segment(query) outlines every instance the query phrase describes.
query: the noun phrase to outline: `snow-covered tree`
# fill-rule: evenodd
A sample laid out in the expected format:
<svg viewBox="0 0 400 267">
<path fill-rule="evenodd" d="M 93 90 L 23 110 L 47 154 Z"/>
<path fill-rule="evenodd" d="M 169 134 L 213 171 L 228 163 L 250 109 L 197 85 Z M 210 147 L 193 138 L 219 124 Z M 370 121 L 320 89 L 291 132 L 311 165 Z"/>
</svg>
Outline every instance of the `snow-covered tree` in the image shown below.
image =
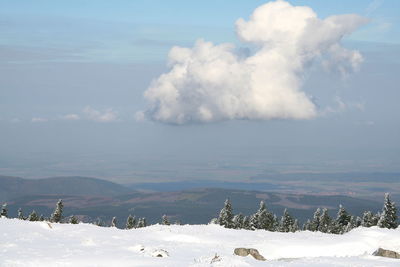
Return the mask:
<svg viewBox="0 0 400 267">
<path fill-rule="evenodd" d="M 374 226 L 373 220 L 374 222 L 374 216 L 371 211 L 366 211 L 363 213 L 361 226 L 365 227 L 369 227 Z"/>
<path fill-rule="evenodd" d="M 39 217 L 36 212 L 37 211 L 33 210 L 30 215 L 29 215 L 27 220 L 30 221 L 39 221 Z"/>
<path fill-rule="evenodd" d="M 129 215 L 127 219 L 126 225 L 126 229 L 133 229 L 135 227 L 136 223 L 136 218 L 134 216 L 130 215 Z"/>
<path fill-rule="evenodd" d="M 233 217 L 232 206 L 229 200 L 230 199 L 226 199 L 224 206 L 221 210 L 217 221 L 219 225 L 221 225 L 227 228 L 232 228 L 233 226 Z"/>
<path fill-rule="evenodd" d="M 358 216 L 357 216 L 355 220 L 355 227 L 357 227 L 361 226 L 362 222 L 362 218 Z"/>
<path fill-rule="evenodd" d="M 244 216 L 242 226 L 243 229 L 251 230 L 250 223 L 250 218 L 248 216 Z"/>
<path fill-rule="evenodd" d="M 5 202 L 2 206 L 0 214 L 0 217 L 6 217 L 7 219 L 8 215 L 7 202 L 6 204 Z"/>
<path fill-rule="evenodd" d="M 69 223 L 72 224 L 78 224 L 79 222 L 77 218 L 78 217 L 72 216 L 71 216 L 69 220 Z"/>
<path fill-rule="evenodd" d="M 101 218 L 97 218 L 96 223 L 95 221 L 95 225 L 102 227 L 105 225 Z"/>
<path fill-rule="evenodd" d="M 342 226 L 344 228 L 350 221 L 351 217 L 346 210 L 341 204 L 339 207 L 339 209 L 337 215 L 336 221 L 338 225 Z"/>
<path fill-rule="evenodd" d="M 311 228 L 311 222 L 309 218 L 303 225 L 302 229 L 304 230 L 302 231 L 308 231 L 306 230 L 311 231 L 312 231 Z"/>
<path fill-rule="evenodd" d="M 397 228 L 398 224 L 397 219 L 397 209 L 394 202 L 391 201 L 389 193 L 385 193 L 385 200 L 383 208 L 377 225 L 382 228 L 394 229 Z"/>
<path fill-rule="evenodd" d="M 299 220 L 295 219 L 293 224 L 290 229 L 290 232 L 295 232 L 300 231 L 300 227 L 299 226 L 298 221 Z"/>
<path fill-rule="evenodd" d="M 318 231 L 320 223 L 320 220 L 321 212 L 320 208 L 316 208 L 318 209 L 314 212 L 313 218 L 310 223 L 308 228 L 310 228 L 307 230 L 314 231 Z"/>
<path fill-rule="evenodd" d="M 234 216 L 232 222 L 233 220 L 233 228 L 237 229 L 241 229 L 243 228 L 244 218 L 243 214 L 240 213 Z"/>
<path fill-rule="evenodd" d="M 23 215 L 21 207 L 20 209 L 19 207 L 18 212 L 17 218 L 21 220 L 25 220 L 25 217 Z"/>
<path fill-rule="evenodd" d="M 39 221 L 44 221 L 45 219 L 43 215 L 41 214 L 39 217 Z"/>
<path fill-rule="evenodd" d="M 117 221 L 116 217 L 113 217 L 111 221 L 111 227 L 117 227 Z"/>
<path fill-rule="evenodd" d="M 162 217 L 162 224 L 165 225 L 170 225 L 170 223 L 167 216 L 164 214 Z"/>
<path fill-rule="evenodd" d="M 274 215 L 270 212 L 267 209 L 264 201 L 261 201 L 260 204 L 259 208 L 256 213 L 252 215 L 250 220 L 250 224 L 253 229 L 262 229 L 272 231 L 274 231 Z"/>
<path fill-rule="evenodd" d="M 280 221 L 279 227 L 279 231 L 282 232 L 290 232 L 292 229 L 295 221 L 294 220 L 292 216 L 288 213 L 287 209 L 284 209 L 284 211 Z"/>
<path fill-rule="evenodd" d="M 349 221 L 345 227 L 344 233 L 345 232 L 349 232 L 353 229 L 356 228 L 356 219 L 353 217 L 355 216 L 351 216 Z"/>
<path fill-rule="evenodd" d="M 137 228 L 147 227 L 145 226 L 147 226 L 146 219 L 144 218 L 140 218 L 138 221 Z"/>
<path fill-rule="evenodd" d="M 317 230 L 321 232 L 326 233 L 330 232 L 330 231 L 332 220 L 328 213 L 328 211 L 325 207 L 322 211 L 322 213 L 319 218 L 319 223 L 318 228 Z"/>
<path fill-rule="evenodd" d="M 62 200 L 61 199 L 57 202 L 56 207 L 52 215 L 51 216 L 50 221 L 53 222 L 57 222 L 55 223 L 61 222 L 62 218 L 63 206 Z"/>
</svg>

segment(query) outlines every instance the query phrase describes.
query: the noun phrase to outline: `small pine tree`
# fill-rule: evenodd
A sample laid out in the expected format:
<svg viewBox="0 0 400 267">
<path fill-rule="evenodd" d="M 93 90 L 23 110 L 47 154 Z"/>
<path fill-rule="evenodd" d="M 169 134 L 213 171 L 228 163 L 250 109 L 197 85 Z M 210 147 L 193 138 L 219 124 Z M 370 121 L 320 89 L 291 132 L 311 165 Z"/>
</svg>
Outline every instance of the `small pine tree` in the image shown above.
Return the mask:
<svg viewBox="0 0 400 267">
<path fill-rule="evenodd" d="M 45 219 L 43 215 L 41 214 L 39 217 L 39 221 L 44 221 Z"/>
<path fill-rule="evenodd" d="M 309 218 L 306 222 L 307 223 L 304 223 L 302 228 L 304 232 L 305 231 L 312 231 L 311 228 L 311 222 Z"/>
<path fill-rule="evenodd" d="M 374 216 L 371 211 L 365 211 L 363 214 L 362 219 L 361 226 L 365 227 L 369 227 L 374 226 Z"/>
<path fill-rule="evenodd" d="M 330 232 L 330 229 L 332 220 L 330 217 L 326 208 L 325 207 L 322 211 L 322 213 L 319 218 L 319 223 L 318 228 L 317 230 L 321 232 L 326 233 Z"/>
<path fill-rule="evenodd" d="M 309 229 L 307 230 L 314 231 L 318 231 L 320 223 L 321 212 L 320 208 L 317 208 L 317 209 L 314 214 L 312 219 L 309 225 Z"/>
<path fill-rule="evenodd" d="M 348 223 L 349 223 L 351 219 L 351 215 L 348 214 L 345 208 L 341 205 L 340 204 L 339 209 L 337 214 L 336 223 L 339 229 L 340 233 L 342 233 L 346 231 L 346 227 Z"/>
<path fill-rule="evenodd" d="M 5 202 L 2 206 L 0 214 L 0 217 L 4 217 L 7 218 L 8 216 L 7 202 L 6 204 Z"/>
<path fill-rule="evenodd" d="M 28 221 L 39 221 L 39 217 L 34 209 L 32 212 L 28 217 Z"/>
<path fill-rule="evenodd" d="M 144 218 L 140 218 L 138 221 L 137 228 L 147 227 L 145 226 L 147 226 L 146 219 Z"/>
<path fill-rule="evenodd" d="M 287 209 L 284 209 L 284 211 L 280 221 L 279 227 L 279 231 L 282 232 L 289 232 L 291 231 L 295 221 L 294 220 L 292 216 L 288 213 Z"/>
<path fill-rule="evenodd" d="M 300 227 L 299 226 L 298 221 L 299 220 L 295 219 L 293 224 L 290 229 L 290 232 L 295 232 L 300 231 Z"/>
<path fill-rule="evenodd" d="M 129 215 L 127 219 L 126 225 L 126 229 L 131 229 L 135 228 L 136 220 L 136 218 L 134 216 L 130 215 Z"/>
<path fill-rule="evenodd" d="M 105 225 L 103 221 L 102 222 L 101 218 L 97 218 L 96 222 L 94 224 L 98 226 L 103 227 Z"/>
<path fill-rule="evenodd" d="M 218 224 L 223 226 L 227 228 L 232 228 L 233 226 L 233 221 L 232 223 L 233 217 L 232 206 L 229 200 L 230 199 L 226 199 L 223 209 L 221 209 L 218 219 Z"/>
<path fill-rule="evenodd" d="M 383 208 L 377 225 L 381 228 L 395 229 L 398 225 L 397 220 L 397 209 L 394 202 L 393 203 L 390 199 L 389 193 L 385 193 L 385 200 Z"/>
<path fill-rule="evenodd" d="M 362 218 L 361 218 L 358 216 L 357 215 L 355 222 L 355 227 L 360 227 L 362 223 Z"/>
<path fill-rule="evenodd" d="M 250 223 L 250 218 L 248 216 L 244 216 L 242 226 L 243 229 L 251 230 Z"/>
<path fill-rule="evenodd" d="M 162 224 L 165 225 L 170 225 L 170 223 L 167 216 L 164 214 L 162 217 Z"/>
<path fill-rule="evenodd" d="M 233 228 L 237 229 L 241 229 L 243 228 L 243 224 L 244 216 L 240 213 L 234 216 L 232 222 L 233 220 Z"/>
<path fill-rule="evenodd" d="M 78 224 L 79 223 L 78 218 L 73 215 L 73 216 L 70 217 L 69 223 L 72 224 Z"/>
<path fill-rule="evenodd" d="M 18 218 L 18 219 L 23 220 L 25 220 L 25 218 L 22 212 L 22 210 L 20 207 L 18 210 L 18 216 L 17 214 Z"/>
<path fill-rule="evenodd" d="M 345 231 L 343 232 L 349 232 L 353 229 L 356 228 L 356 220 L 353 215 L 352 217 L 351 215 L 351 217 L 349 221 L 345 227 Z"/>
<path fill-rule="evenodd" d="M 57 202 L 56 207 L 52 215 L 51 216 L 50 221 L 53 222 L 57 223 L 61 222 L 62 218 L 63 206 L 62 200 L 61 199 Z"/>
<path fill-rule="evenodd" d="M 111 221 L 111 227 L 117 227 L 117 221 L 116 217 L 113 217 Z"/>
</svg>

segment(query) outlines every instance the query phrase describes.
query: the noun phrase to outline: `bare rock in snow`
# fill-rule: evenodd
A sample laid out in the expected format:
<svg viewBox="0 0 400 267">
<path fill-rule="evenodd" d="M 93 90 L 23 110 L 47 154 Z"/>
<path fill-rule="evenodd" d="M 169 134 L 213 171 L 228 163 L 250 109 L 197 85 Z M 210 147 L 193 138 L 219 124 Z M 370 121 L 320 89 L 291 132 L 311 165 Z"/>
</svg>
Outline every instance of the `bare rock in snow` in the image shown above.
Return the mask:
<svg viewBox="0 0 400 267">
<path fill-rule="evenodd" d="M 234 254 L 239 256 L 243 256 L 244 257 L 250 255 L 257 260 L 264 261 L 267 260 L 259 253 L 257 249 L 251 248 L 237 248 L 234 250 Z"/>
<path fill-rule="evenodd" d="M 378 256 L 390 258 L 400 259 L 400 255 L 399 253 L 394 251 L 388 250 L 381 248 L 380 248 L 373 253 L 374 256 Z"/>
</svg>

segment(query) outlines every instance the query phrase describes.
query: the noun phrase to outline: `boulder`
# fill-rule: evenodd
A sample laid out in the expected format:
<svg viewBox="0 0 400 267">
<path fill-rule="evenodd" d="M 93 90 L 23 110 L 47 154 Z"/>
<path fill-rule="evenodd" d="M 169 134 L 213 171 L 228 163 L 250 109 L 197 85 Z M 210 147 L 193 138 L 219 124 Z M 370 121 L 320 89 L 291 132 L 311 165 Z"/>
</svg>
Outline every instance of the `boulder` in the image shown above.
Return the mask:
<svg viewBox="0 0 400 267">
<path fill-rule="evenodd" d="M 390 258 L 400 259 L 400 255 L 399 253 L 394 251 L 388 250 L 381 248 L 380 248 L 373 253 L 374 256 L 378 256 Z"/>
<path fill-rule="evenodd" d="M 249 249 L 245 248 L 235 248 L 234 253 L 235 255 L 242 256 L 244 257 L 249 255 L 250 252 Z"/>
<path fill-rule="evenodd" d="M 243 256 L 244 257 L 250 255 L 257 260 L 264 261 L 266 261 L 266 259 L 259 253 L 257 249 L 251 248 L 237 248 L 234 250 L 234 254 L 239 256 Z"/>
</svg>

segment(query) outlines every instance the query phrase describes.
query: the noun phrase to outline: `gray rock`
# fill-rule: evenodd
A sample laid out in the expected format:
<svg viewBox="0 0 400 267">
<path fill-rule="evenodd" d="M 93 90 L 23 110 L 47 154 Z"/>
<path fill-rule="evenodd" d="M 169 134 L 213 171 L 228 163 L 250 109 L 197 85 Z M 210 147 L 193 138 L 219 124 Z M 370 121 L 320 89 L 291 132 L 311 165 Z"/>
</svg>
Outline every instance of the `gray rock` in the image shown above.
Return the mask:
<svg viewBox="0 0 400 267">
<path fill-rule="evenodd" d="M 373 253 L 374 256 L 378 256 L 390 258 L 400 259 L 400 254 L 394 251 L 388 250 L 381 248 L 380 248 Z"/>
<path fill-rule="evenodd" d="M 242 256 L 244 257 L 249 255 L 250 254 L 250 250 L 246 248 L 235 248 L 234 253 L 235 255 Z"/>
<path fill-rule="evenodd" d="M 257 249 L 253 249 L 251 248 L 249 252 L 251 256 L 252 255 L 255 259 L 262 261 L 266 261 L 266 259 L 259 253 Z"/>
<path fill-rule="evenodd" d="M 244 257 L 250 255 L 257 260 L 263 261 L 267 260 L 257 251 L 259 250 L 252 248 L 237 248 L 234 250 L 234 254 L 239 256 L 243 256 Z"/>
</svg>

